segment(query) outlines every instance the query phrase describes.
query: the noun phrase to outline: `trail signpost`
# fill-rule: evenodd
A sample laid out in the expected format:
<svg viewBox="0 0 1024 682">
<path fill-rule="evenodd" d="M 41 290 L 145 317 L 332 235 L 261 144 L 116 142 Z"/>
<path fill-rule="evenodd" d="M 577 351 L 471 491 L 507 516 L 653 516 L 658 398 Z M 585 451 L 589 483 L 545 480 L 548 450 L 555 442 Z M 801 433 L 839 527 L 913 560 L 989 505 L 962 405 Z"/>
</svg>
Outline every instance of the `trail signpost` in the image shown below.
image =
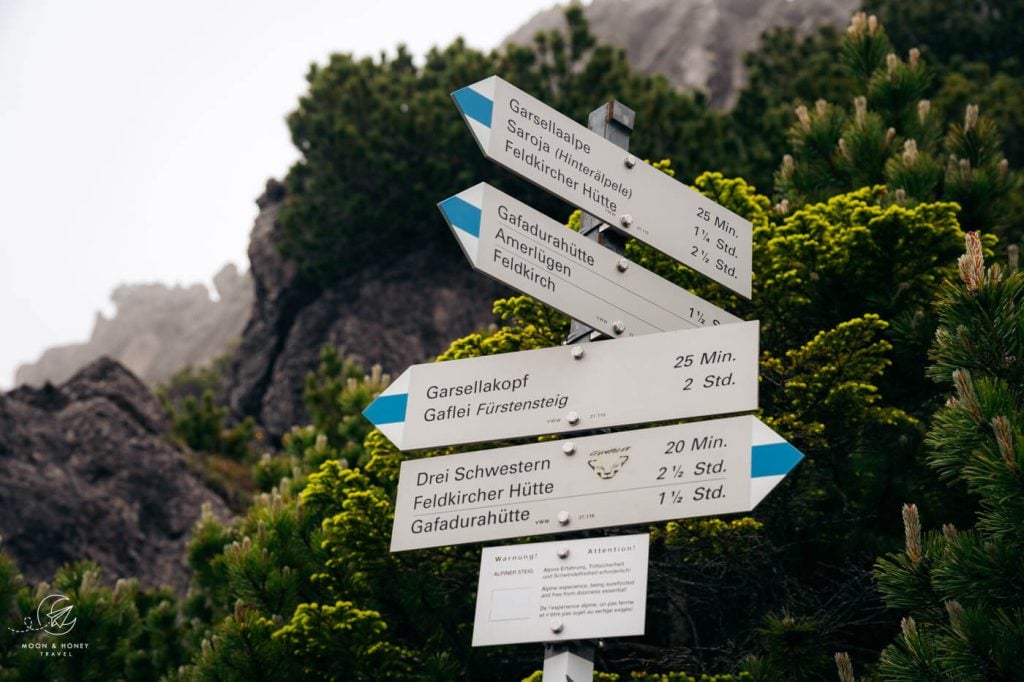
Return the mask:
<svg viewBox="0 0 1024 682">
<path fill-rule="evenodd" d="M 454 92 L 452 96 L 481 149 L 489 159 L 641 241 L 657 249 L 748 299 L 751 295 L 752 247 L 752 223 L 649 165 L 537 99 L 495 75 Z"/>
<path fill-rule="evenodd" d="M 390 550 L 398 551 L 752 510 L 804 456 L 753 415 L 735 416 L 651 428 L 589 435 L 609 427 L 749 412 L 757 408 L 759 322 L 744 321 L 661 278 L 483 182 L 438 204 L 472 267 L 575 318 L 570 340 L 591 338 L 591 328 L 617 341 L 531 350 L 408 367 L 363 413 L 400 450 L 560 433 L 563 439 L 402 462 Z M 606 239 L 605 224 L 650 245 L 744 297 L 751 297 L 752 224 L 624 151 L 634 113 L 615 101 L 591 114 L 590 125 L 611 139 L 600 136 L 494 75 L 451 94 L 485 156 L 585 211 L 582 231 L 621 251 L 622 239 Z M 644 634 L 648 538 L 639 534 L 483 549 L 472 645 L 545 641 L 544 680 L 588 679 L 593 674 L 593 647 L 585 638 Z"/>
<path fill-rule="evenodd" d="M 363 412 L 399 449 L 405 450 L 674 419 L 749 411 L 757 408 L 758 322 L 739 322 L 734 324 L 644 335 L 609 343 L 533 350 L 411 366 Z"/>
<path fill-rule="evenodd" d="M 754 416 L 742 416 L 597 435 L 437 457 L 407 460 L 401 466 L 391 547 L 395 551 L 749 511 L 802 459 L 802 454 Z"/>
<path fill-rule="evenodd" d="M 441 202 L 439 206 L 467 258 L 475 269 L 536 299 L 612 337 L 626 337 L 657 332 L 733 323 L 740 319 L 634 263 L 485 183 L 481 183 Z"/>
</svg>

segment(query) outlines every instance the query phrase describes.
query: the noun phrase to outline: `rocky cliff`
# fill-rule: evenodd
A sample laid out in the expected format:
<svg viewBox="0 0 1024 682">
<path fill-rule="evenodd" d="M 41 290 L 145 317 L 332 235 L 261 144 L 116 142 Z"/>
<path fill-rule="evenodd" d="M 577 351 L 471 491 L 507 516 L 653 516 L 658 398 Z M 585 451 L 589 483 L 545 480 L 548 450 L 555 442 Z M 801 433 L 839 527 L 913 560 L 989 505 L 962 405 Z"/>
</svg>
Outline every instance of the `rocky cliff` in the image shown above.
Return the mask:
<svg viewBox="0 0 1024 682">
<path fill-rule="evenodd" d="M 89 558 L 102 566 L 106 579 L 136 576 L 147 586 L 169 585 L 183 592 L 189 578 L 184 559 L 188 536 L 205 502 L 222 519 L 228 515 L 226 506 L 188 466 L 185 455 L 166 438 L 170 425 L 165 411 L 146 386 L 117 362 L 103 357 L 87 366 L 59 388 L 49 383 L 40 388 L 23 386 L 0 396 L 0 530 L 5 551 L 10 553 L 29 582 L 51 579 L 55 569 L 66 562 Z"/>
<path fill-rule="evenodd" d="M 251 237 L 249 252 L 255 297 L 252 315 L 244 331 L 231 374 L 228 401 L 236 415 L 254 415 L 271 436 L 280 436 L 294 425 L 308 421 L 301 397 L 306 374 L 316 368 L 321 347 L 330 343 L 368 368 L 375 363 L 392 373 L 401 372 L 409 364 L 426 361 L 446 349 L 451 340 L 492 323 L 491 304 L 504 291 L 499 285 L 472 270 L 468 263 L 436 258 L 429 248 L 392 261 L 384 255 L 378 263 L 367 263 L 362 271 L 321 292 L 301 276 L 294 264 L 283 260 L 278 251 L 278 231 L 275 220 L 285 199 L 284 185 L 272 180 L 257 202 L 260 209 Z M 429 227 L 438 231 L 436 239 L 449 239 L 441 224 Z"/>
<path fill-rule="evenodd" d="M 848 23 L 851 15 L 861 4 L 859 0 L 593 0 L 584 10 L 592 32 L 600 42 L 624 48 L 632 67 L 642 72 L 663 74 L 678 87 L 703 91 L 711 105 L 718 108 L 730 108 L 745 81 L 743 55 L 758 48 L 762 32 L 774 27 L 792 27 L 801 35 L 805 35 L 828 23 L 840 29 Z M 565 27 L 563 8 L 555 7 L 538 14 L 508 37 L 506 43 L 529 44 L 536 32 Z"/>
<path fill-rule="evenodd" d="M 212 300 L 206 285 L 198 284 L 186 287 L 157 284 L 123 285 L 114 290 L 110 298 L 116 307 L 116 314 L 108 319 L 98 312 L 90 340 L 81 344 L 73 344 L 47 349 L 36 363 L 20 366 L 16 373 L 16 384 L 40 386 L 46 382 L 59 383 L 65 381 L 86 364 L 102 356 L 115 358 L 150 385 L 163 381 L 185 366 L 202 366 L 228 350 L 238 339 L 249 316 L 253 300 L 251 280 L 247 274 L 240 274 L 235 266 L 229 264 L 213 277 L 218 299 Z"/>
</svg>

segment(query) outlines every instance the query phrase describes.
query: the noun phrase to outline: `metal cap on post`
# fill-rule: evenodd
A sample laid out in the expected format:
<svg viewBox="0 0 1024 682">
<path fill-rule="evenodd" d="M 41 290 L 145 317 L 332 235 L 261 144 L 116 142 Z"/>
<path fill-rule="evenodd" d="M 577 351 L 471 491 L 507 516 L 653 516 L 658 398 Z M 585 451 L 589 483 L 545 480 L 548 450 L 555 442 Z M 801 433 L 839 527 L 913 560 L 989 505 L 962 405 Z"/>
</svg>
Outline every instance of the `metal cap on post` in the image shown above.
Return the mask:
<svg viewBox="0 0 1024 682">
<path fill-rule="evenodd" d="M 630 137 L 635 123 L 635 111 L 614 99 L 592 111 L 588 118 L 588 128 L 622 148 L 628 153 Z M 628 237 L 613 226 L 604 223 L 591 214 L 583 211 L 581 218 L 581 226 L 580 233 L 619 254 L 623 254 Z M 592 328 L 578 321 L 573 318 L 566 343 L 591 340 Z M 628 165 L 637 161 L 625 153 L 622 161 Z"/>
</svg>

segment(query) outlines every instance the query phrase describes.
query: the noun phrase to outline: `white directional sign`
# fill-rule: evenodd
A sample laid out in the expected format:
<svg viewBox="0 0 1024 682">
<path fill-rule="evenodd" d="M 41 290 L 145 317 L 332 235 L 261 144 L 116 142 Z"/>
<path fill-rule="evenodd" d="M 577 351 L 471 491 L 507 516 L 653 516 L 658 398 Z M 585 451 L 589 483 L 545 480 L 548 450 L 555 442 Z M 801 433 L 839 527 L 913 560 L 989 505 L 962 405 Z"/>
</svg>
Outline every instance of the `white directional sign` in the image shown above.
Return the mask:
<svg viewBox="0 0 1024 682">
<path fill-rule="evenodd" d="M 659 333 L 601 343 L 541 349 L 410 366 L 362 413 L 402 450 L 691 417 L 749 411 L 757 408 L 758 321 Z"/>
<path fill-rule="evenodd" d="M 451 94 L 485 155 L 504 167 L 672 257 L 749 299 L 751 295 L 752 223 L 651 166 L 636 159 L 616 145 L 494 75 Z"/>
<path fill-rule="evenodd" d="M 441 202 L 439 206 L 471 264 L 479 271 L 521 291 L 610 336 L 628 336 L 736 322 L 740 319 L 647 270 L 485 183 L 481 183 Z"/>
<path fill-rule="evenodd" d="M 484 549 L 482 553 L 472 645 L 477 646 L 532 642 L 547 642 L 644 634 L 645 626 L 649 541 L 649 534 L 527 544 Z"/>
<path fill-rule="evenodd" d="M 804 456 L 763 423 L 751 416 L 742 416 L 436 457 L 402 462 L 390 550 L 399 551 L 482 541 L 751 511 Z"/>
</svg>

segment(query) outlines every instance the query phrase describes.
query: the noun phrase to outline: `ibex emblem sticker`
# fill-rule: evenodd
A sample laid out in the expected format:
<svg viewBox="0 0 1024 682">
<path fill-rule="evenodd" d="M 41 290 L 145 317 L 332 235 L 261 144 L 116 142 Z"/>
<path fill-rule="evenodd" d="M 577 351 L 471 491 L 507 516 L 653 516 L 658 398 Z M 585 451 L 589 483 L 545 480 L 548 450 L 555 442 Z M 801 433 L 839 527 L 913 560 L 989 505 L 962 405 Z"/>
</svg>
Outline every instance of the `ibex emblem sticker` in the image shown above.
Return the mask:
<svg viewBox="0 0 1024 682">
<path fill-rule="evenodd" d="M 592 452 L 588 457 L 588 464 L 597 474 L 602 479 L 611 479 L 617 474 L 629 459 L 627 452 L 632 448 L 624 447 L 622 448 L 614 448 Z"/>
</svg>

